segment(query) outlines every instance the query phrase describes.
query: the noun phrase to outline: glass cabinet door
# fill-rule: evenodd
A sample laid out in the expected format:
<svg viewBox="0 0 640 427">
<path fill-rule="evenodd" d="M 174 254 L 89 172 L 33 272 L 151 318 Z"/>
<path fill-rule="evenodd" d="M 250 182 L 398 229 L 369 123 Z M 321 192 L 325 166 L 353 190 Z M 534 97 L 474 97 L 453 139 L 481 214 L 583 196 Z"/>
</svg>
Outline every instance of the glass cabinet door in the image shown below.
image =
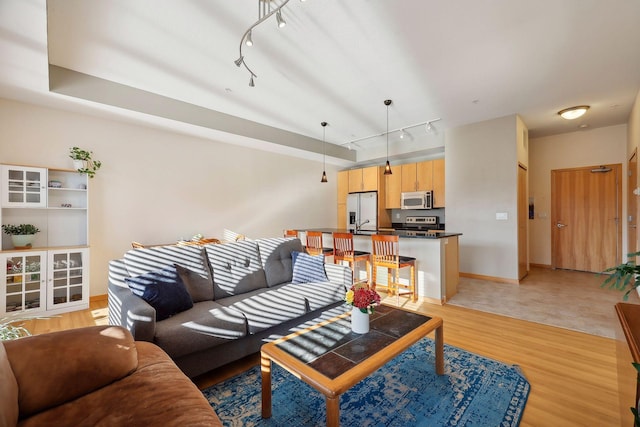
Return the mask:
<svg viewBox="0 0 640 427">
<path fill-rule="evenodd" d="M 71 305 L 86 302 L 88 298 L 86 271 L 87 249 L 79 249 L 77 250 L 71 250 L 49 251 L 49 264 L 47 309 L 50 310 L 61 307 L 65 305 Z"/>
<path fill-rule="evenodd" d="M 46 260 L 46 252 L 29 252 L 24 254 L 8 253 L 2 256 L 4 266 L 1 279 L 2 283 L 2 292 L 0 292 L 0 310 L 8 313 L 22 311 L 36 311 L 44 309 L 44 304 L 43 297 L 45 289 L 45 273 L 43 270 Z"/>
<path fill-rule="evenodd" d="M 2 207 L 46 207 L 46 169 L 42 168 L 37 168 L 3 165 L 2 170 L 3 178 L 2 182 L 5 187 L 2 192 Z"/>
</svg>

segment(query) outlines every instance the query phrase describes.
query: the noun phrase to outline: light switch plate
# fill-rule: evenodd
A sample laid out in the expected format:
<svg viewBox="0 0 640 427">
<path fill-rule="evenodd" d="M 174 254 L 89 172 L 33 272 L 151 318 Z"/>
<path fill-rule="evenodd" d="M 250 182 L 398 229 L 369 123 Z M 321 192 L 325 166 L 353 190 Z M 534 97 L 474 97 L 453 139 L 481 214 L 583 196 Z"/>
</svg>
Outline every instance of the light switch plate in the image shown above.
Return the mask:
<svg viewBox="0 0 640 427">
<path fill-rule="evenodd" d="M 508 220 L 508 213 L 506 212 L 497 212 L 496 215 L 496 220 Z"/>
</svg>

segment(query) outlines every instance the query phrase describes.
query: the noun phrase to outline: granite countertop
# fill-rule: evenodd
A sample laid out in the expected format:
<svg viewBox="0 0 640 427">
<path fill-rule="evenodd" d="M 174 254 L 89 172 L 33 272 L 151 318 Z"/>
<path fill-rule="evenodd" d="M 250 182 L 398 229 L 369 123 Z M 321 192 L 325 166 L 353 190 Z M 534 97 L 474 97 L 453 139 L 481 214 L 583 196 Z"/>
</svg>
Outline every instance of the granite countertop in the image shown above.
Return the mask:
<svg viewBox="0 0 640 427">
<path fill-rule="evenodd" d="M 396 235 L 401 238 L 432 239 L 438 239 L 459 236 L 463 233 L 448 232 L 443 230 L 437 230 L 437 232 L 421 231 L 396 230 L 394 231 L 370 231 L 364 230 L 359 232 L 353 232 L 353 235 L 356 236 L 360 235 L 365 236 L 369 236 L 374 234 L 381 235 Z M 329 234 L 336 232 L 339 233 L 343 233 L 352 232 L 351 230 L 332 228 L 309 228 L 307 229 L 299 229 L 299 231 L 318 231 Z"/>
</svg>

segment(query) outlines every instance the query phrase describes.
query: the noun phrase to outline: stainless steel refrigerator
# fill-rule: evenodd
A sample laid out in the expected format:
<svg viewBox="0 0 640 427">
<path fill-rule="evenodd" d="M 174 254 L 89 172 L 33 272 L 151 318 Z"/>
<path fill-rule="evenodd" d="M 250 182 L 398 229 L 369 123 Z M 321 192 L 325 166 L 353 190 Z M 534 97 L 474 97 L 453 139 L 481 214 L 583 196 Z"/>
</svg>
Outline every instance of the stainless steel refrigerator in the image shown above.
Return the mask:
<svg viewBox="0 0 640 427">
<path fill-rule="evenodd" d="M 352 231 L 377 231 L 377 192 L 373 191 L 374 192 L 352 193 L 347 195 L 347 228 Z"/>
</svg>

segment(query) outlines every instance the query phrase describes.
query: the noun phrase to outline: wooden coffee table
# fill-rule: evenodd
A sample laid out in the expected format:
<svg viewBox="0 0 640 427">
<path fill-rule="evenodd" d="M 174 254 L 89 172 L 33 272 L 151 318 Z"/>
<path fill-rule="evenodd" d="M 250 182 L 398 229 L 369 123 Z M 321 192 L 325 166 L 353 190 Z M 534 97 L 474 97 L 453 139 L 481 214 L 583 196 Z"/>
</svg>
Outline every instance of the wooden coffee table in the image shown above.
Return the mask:
<svg viewBox="0 0 640 427">
<path fill-rule="evenodd" d="M 262 400 L 262 418 L 270 418 L 272 413 L 271 366 L 273 361 L 326 396 L 327 426 L 339 426 L 339 396 L 431 332 L 435 330 L 435 368 L 438 375 L 444 375 L 443 334 L 443 321 L 440 317 L 428 316 L 387 306 L 379 306 L 371 317 L 370 330 L 367 334 L 356 334 L 349 331 L 350 313 L 346 313 L 262 346 L 261 352 Z"/>
</svg>

